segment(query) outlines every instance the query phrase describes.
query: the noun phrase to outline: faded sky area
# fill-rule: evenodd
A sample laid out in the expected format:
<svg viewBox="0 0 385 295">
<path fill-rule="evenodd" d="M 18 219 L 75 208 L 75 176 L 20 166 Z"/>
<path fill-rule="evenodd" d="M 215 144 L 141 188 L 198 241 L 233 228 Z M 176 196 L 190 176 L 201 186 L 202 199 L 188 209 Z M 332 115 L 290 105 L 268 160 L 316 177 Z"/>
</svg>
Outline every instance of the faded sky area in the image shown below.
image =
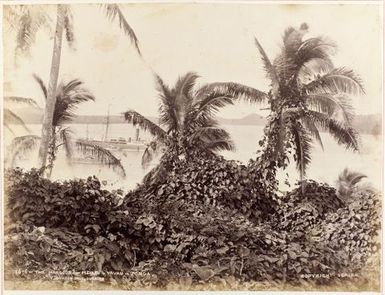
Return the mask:
<svg viewBox="0 0 385 295">
<path fill-rule="evenodd" d="M 238 82 L 266 91 L 269 83 L 265 76 L 254 40 L 256 36 L 272 60 L 279 51 L 283 32 L 289 26 L 299 27 L 305 21 L 309 26 L 309 36 L 325 35 L 335 41 L 338 46 L 338 51 L 334 58 L 335 65 L 351 68 L 361 76 L 366 89 L 366 96 L 352 98 L 357 114 L 379 113 L 382 109 L 382 26 L 381 7 L 377 4 L 309 4 L 305 5 L 253 4 L 190 4 L 186 3 L 176 4 L 153 3 L 131 4 L 120 4 L 128 21 L 138 36 L 143 57 L 139 57 L 129 40 L 118 28 L 118 24 L 109 22 L 100 8 L 92 4 L 73 4 L 75 43 L 76 51 L 64 44 L 60 73 L 60 78 L 66 80 L 76 78 L 83 80 L 96 97 L 96 102 L 84 104 L 79 108 L 78 114 L 89 114 L 106 115 L 109 103 L 111 106 L 111 114 L 118 114 L 128 109 L 134 109 L 146 115 L 157 115 L 158 99 L 154 85 L 153 72 L 158 73 L 168 84 L 173 84 L 179 76 L 189 71 L 195 71 L 202 77 L 198 82 L 231 81 Z M 4 34 L 4 68 L 5 94 L 33 97 L 43 106 L 44 100 L 36 83 L 31 76 L 35 72 L 48 82 L 53 43 L 52 37 L 45 31 L 39 33 L 31 52 L 31 58 L 19 57 L 15 67 L 14 50 L 16 33 L 5 29 Z M 239 118 L 254 112 L 266 114 L 258 110 L 264 106 L 251 106 L 243 103 L 223 109 L 218 115 L 229 118 Z M 53 23 L 55 20 L 55 10 L 51 8 Z"/>
</svg>

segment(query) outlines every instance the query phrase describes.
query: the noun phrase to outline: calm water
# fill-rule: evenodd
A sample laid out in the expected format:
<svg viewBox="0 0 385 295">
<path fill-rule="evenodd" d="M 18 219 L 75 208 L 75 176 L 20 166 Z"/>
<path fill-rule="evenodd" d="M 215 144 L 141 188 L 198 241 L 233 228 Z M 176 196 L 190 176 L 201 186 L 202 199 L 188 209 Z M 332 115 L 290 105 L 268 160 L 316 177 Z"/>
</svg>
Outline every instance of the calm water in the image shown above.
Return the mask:
<svg viewBox="0 0 385 295">
<path fill-rule="evenodd" d="M 346 167 L 366 174 L 370 182 L 377 188 L 381 188 L 382 174 L 382 139 L 371 135 L 362 135 L 362 148 L 360 154 L 349 152 L 339 145 L 327 134 L 321 134 L 324 145 L 324 151 L 317 145 L 313 146 L 312 161 L 307 173 L 308 178 L 333 184 L 342 170 Z M 60 151 L 53 173 L 55 179 L 81 178 L 96 174 L 102 180 L 108 180 L 108 187 L 128 189 L 135 187 L 151 167 L 144 171 L 141 166 L 141 152 L 134 151 L 115 155 L 121 159 L 127 175 L 125 179 L 121 179 L 110 169 L 104 166 L 86 164 L 68 165 L 63 151 Z M 263 126 L 248 126 L 224 125 L 232 137 L 238 149 L 234 152 L 222 152 L 227 159 L 234 159 L 245 163 L 251 158 L 256 158 L 257 142 L 261 139 L 263 132 Z M 106 127 L 102 124 L 91 124 L 87 126 L 82 124 L 73 124 L 69 126 L 77 137 L 93 139 L 101 140 L 104 136 Z M 135 128 L 127 124 L 110 124 L 107 139 L 122 137 L 126 139 L 135 137 Z M 289 173 L 289 182 L 293 184 L 298 180 L 298 175 L 293 164 L 287 170 L 278 176 L 282 180 L 286 178 L 285 174 Z M 29 155 L 27 159 L 18 163 L 18 165 L 28 168 L 36 166 L 37 150 Z M 29 125 L 32 134 L 40 135 L 40 125 Z M 152 139 L 149 134 L 141 132 L 140 137 L 146 140 Z M 281 189 L 289 189 L 286 185 L 282 184 Z M 9 134 L 5 142 L 11 142 Z M 152 165 L 156 165 L 156 160 Z"/>
</svg>

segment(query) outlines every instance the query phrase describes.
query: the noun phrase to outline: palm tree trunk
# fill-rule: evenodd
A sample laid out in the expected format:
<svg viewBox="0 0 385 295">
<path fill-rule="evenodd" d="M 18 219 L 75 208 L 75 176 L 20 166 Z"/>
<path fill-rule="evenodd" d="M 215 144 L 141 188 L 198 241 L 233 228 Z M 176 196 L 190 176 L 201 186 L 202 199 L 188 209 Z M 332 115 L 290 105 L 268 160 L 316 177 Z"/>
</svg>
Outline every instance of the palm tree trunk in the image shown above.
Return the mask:
<svg viewBox="0 0 385 295">
<path fill-rule="evenodd" d="M 46 165 L 48 150 L 51 139 L 52 133 L 52 125 L 53 117 L 56 101 L 56 91 L 58 79 L 61 53 L 64 22 L 65 9 L 64 5 L 57 4 L 57 18 L 52 59 L 51 65 L 49 86 L 48 89 L 47 98 L 43 120 L 41 142 L 39 150 L 39 161 L 40 167 L 45 167 Z"/>
<path fill-rule="evenodd" d="M 48 151 L 48 159 L 49 159 L 47 175 L 48 178 L 51 178 L 54 162 L 56 158 L 57 147 L 56 146 L 56 127 L 52 127 L 51 139 L 49 144 Z"/>
</svg>

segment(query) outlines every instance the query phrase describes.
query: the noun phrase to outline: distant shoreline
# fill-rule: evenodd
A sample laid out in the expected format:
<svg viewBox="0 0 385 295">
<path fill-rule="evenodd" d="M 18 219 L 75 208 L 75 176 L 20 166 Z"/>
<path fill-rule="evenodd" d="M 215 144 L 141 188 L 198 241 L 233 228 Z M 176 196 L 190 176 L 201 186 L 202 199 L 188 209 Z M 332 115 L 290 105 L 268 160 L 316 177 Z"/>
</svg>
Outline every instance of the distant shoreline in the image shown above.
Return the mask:
<svg viewBox="0 0 385 295">
<path fill-rule="evenodd" d="M 359 133 L 366 134 L 371 134 L 377 136 L 382 135 L 382 114 L 370 114 L 368 115 L 356 115 L 352 125 Z M 265 126 L 267 122 L 267 118 L 255 113 L 254 114 L 250 114 L 242 118 L 235 119 L 231 119 L 218 117 L 218 122 L 223 125 L 252 126 Z M 41 124 L 43 118 L 42 111 L 31 108 L 22 108 L 17 112 L 26 124 Z M 99 115 L 95 116 L 79 115 L 74 118 L 71 124 L 105 124 L 107 121 L 107 116 Z M 122 124 L 126 123 L 123 116 L 113 115 L 109 117 L 109 124 Z M 158 122 L 158 118 L 149 116 L 149 119 L 154 122 Z"/>
</svg>

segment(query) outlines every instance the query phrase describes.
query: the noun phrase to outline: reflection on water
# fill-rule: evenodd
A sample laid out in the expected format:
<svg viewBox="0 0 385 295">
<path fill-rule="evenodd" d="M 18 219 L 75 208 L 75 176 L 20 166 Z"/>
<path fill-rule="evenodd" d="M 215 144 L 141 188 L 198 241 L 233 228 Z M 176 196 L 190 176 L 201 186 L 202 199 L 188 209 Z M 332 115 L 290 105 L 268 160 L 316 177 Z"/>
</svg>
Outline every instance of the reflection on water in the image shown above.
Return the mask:
<svg viewBox="0 0 385 295">
<path fill-rule="evenodd" d="M 307 177 L 322 182 L 333 184 L 339 174 L 345 167 L 362 172 L 367 175 L 369 180 L 379 189 L 381 189 L 382 179 L 382 142 L 380 138 L 369 135 L 362 135 L 362 148 L 360 154 L 347 151 L 336 143 L 328 134 L 321 134 L 324 145 L 324 151 L 317 145 L 313 146 L 312 161 L 307 173 Z M 134 188 L 149 170 L 156 165 L 156 160 L 151 166 L 145 170 L 141 167 L 141 160 L 142 152 L 135 151 L 113 152 L 121 161 L 126 171 L 126 178 L 122 179 L 108 167 L 94 164 L 77 164 L 69 165 L 66 160 L 64 151 L 59 151 L 52 176 L 55 179 L 82 178 L 92 175 L 108 182 L 107 188 L 121 188 L 125 190 Z M 263 132 L 263 126 L 246 126 L 224 125 L 235 142 L 237 148 L 236 152 L 222 152 L 227 159 L 234 159 L 246 163 L 251 158 L 255 158 L 255 153 L 258 147 L 257 143 L 261 139 Z M 100 140 L 105 136 L 105 124 L 91 124 L 87 126 L 83 124 L 71 124 L 70 126 L 76 137 Z M 126 139 L 135 137 L 135 128 L 127 124 L 111 124 L 109 128 L 108 139 L 112 139 L 122 137 Z M 285 172 L 279 174 L 280 181 L 284 179 L 287 172 L 289 175 L 289 183 L 294 184 L 298 179 L 298 174 L 295 169 L 295 165 L 291 164 Z M 32 152 L 27 159 L 19 161 L 17 164 L 25 168 L 30 168 L 36 165 L 37 151 Z M 32 134 L 40 135 L 40 125 L 29 125 Z M 141 139 L 151 141 L 151 136 L 143 131 L 140 135 Z M 11 136 L 7 135 L 5 145 L 10 144 Z M 289 189 L 282 181 L 282 189 Z"/>
</svg>

